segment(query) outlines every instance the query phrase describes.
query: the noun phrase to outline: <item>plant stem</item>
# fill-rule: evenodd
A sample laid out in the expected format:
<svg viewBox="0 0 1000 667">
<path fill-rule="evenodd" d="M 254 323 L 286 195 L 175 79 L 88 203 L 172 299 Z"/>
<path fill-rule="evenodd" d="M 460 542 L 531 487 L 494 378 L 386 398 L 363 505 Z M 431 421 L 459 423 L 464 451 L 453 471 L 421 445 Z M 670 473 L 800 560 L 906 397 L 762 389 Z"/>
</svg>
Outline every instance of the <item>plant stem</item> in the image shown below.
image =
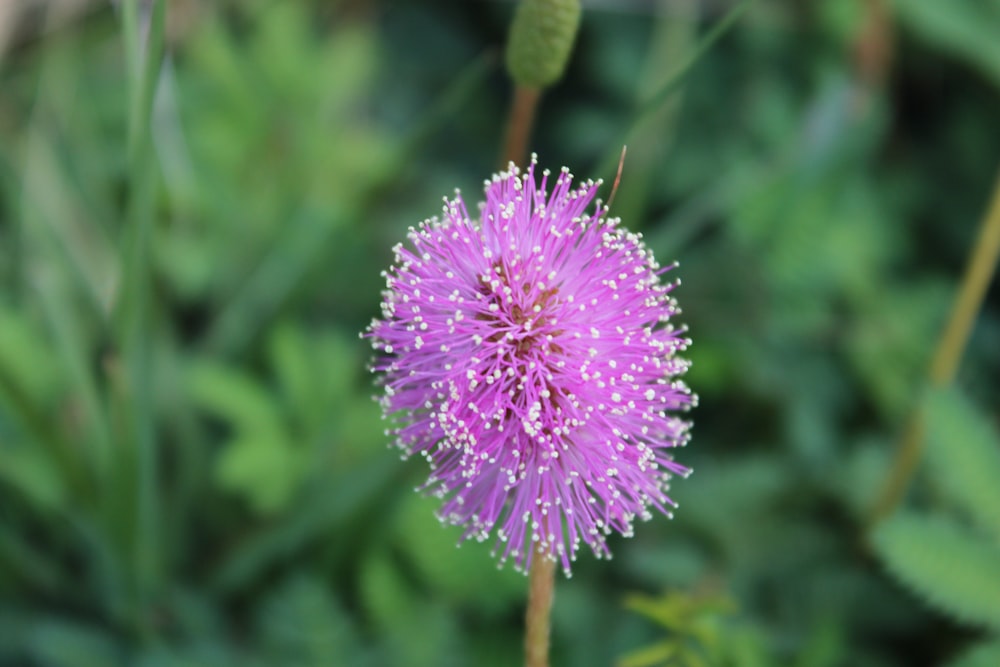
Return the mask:
<svg viewBox="0 0 1000 667">
<path fill-rule="evenodd" d="M 541 89 L 519 85 L 516 85 L 509 115 L 500 168 L 505 168 L 510 161 L 520 165 L 526 158 L 536 111 L 541 94 Z"/>
<path fill-rule="evenodd" d="M 529 593 L 525 619 L 525 667 L 548 667 L 550 612 L 552 604 L 554 584 L 555 561 L 540 552 L 535 552 L 529 572 Z M 509 113 L 501 160 L 500 168 L 505 169 L 509 163 L 522 164 L 528 151 L 531 132 L 541 92 L 539 88 L 515 84 L 514 94 Z"/>
<path fill-rule="evenodd" d="M 893 53 L 893 28 L 892 13 L 889 0 L 864 0 L 861 20 L 854 41 L 854 67 L 857 78 L 869 89 L 880 88 L 884 83 L 889 72 Z"/>
<path fill-rule="evenodd" d="M 122 27 L 129 81 L 129 113 L 128 146 L 129 186 L 123 245 L 123 284 L 119 310 L 119 339 L 127 375 L 128 440 L 136 451 L 135 468 L 136 490 L 134 535 L 135 621 L 140 633 L 147 633 L 150 608 L 161 570 L 159 535 L 160 525 L 158 451 L 153 420 L 153 395 L 151 333 L 151 250 L 156 184 L 155 156 L 153 152 L 151 120 L 156 87 L 160 73 L 164 48 L 165 0 L 153 0 L 140 6 L 140 0 L 125 0 L 122 6 Z"/>
<path fill-rule="evenodd" d="M 529 578 L 529 596 L 525 620 L 526 624 L 525 643 L 525 667 L 548 667 L 548 662 L 550 627 L 550 611 L 552 606 L 554 590 L 554 577 L 556 561 L 547 555 L 537 551 L 531 563 Z"/>
<path fill-rule="evenodd" d="M 1000 176 L 998 176 L 993 192 L 991 204 L 981 224 L 979 235 L 968 262 L 965 273 L 948 322 L 939 340 L 929 370 L 928 377 L 931 387 L 942 388 L 952 383 L 1000 256 Z M 919 461 L 923 445 L 924 423 L 922 412 L 918 406 L 911 414 L 897 446 L 894 462 L 881 494 L 873 509 L 870 522 L 873 525 L 890 515 L 904 496 Z"/>
</svg>

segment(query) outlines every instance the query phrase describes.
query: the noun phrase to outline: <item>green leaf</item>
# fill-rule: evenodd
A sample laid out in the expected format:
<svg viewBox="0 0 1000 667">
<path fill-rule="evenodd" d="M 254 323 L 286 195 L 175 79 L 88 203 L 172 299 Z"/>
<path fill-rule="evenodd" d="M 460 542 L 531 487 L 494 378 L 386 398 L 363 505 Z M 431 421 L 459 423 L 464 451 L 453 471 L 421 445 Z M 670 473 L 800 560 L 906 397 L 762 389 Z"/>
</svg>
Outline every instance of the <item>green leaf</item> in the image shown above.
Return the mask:
<svg viewBox="0 0 1000 667">
<path fill-rule="evenodd" d="M 57 468 L 46 451 L 39 446 L 22 445 L 13 447 L 0 447 L 0 480 L 6 481 L 16 488 L 34 503 L 40 507 L 52 510 L 61 507 L 66 496 L 65 480 L 61 477 Z"/>
<path fill-rule="evenodd" d="M 698 531 L 703 531 L 712 536 L 719 549 L 741 567 L 753 569 L 774 561 L 775 553 L 771 540 L 761 538 L 763 534 L 775 535 L 780 528 L 774 523 L 777 518 L 773 509 L 788 484 L 788 469 L 780 458 L 761 455 L 732 457 L 728 462 L 717 461 L 710 466 L 696 468 L 695 477 L 699 483 L 682 483 L 671 489 L 671 497 L 679 503 L 676 522 Z M 736 516 L 743 517 L 741 521 L 733 521 Z"/>
<path fill-rule="evenodd" d="M 348 404 L 356 396 L 352 395 L 360 366 L 358 362 L 358 342 L 356 336 L 350 339 L 339 333 L 311 336 L 301 328 L 290 323 L 277 325 L 269 340 L 269 352 L 271 364 L 279 383 L 287 414 L 294 418 L 295 425 L 301 429 L 300 435 L 310 438 L 316 437 L 321 429 L 332 421 L 338 421 L 349 411 Z"/>
<path fill-rule="evenodd" d="M 344 534 L 346 521 L 357 517 L 364 507 L 374 502 L 376 497 L 383 496 L 400 468 L 391 458 L 381 458 L 363 466 L 332 472 L 323 485 L 313 487 L 297 506 L 297 511 L 288 513 L 281 521 L 272 522 L 263 530 L 252 534 L 245 540 L 237 543 L 222 557 L 209 582 L 209 588 L 229 594 L 249 589 L 251 584 L 273 569 L 280 562 L 287 562 L 291 554 L 301 553 L 309 544 L 326 536 Z M 356 553 L 352 546 L 344 549 L 350 554 Z"/>
<path fill-rule="evenodd" d="M 453 526 L 443 526 L 433 513 L 440 501 L 413 493 L 401 511 L 397 529 L 409 556 L 431 589 L 452 600 L 469 603 L 484 613 L 498 614 L 508 610 L 524 596 L 527 584 L 525 576 L 514 571 L 510 564 L 502 569 L 498 568 L 496 558 L 490 555 L 491 542 L 480 543 L 470 539 L 458 545 L 461 530 Z"/>
<path fill-rule="evenodd" d="M 360 583 L 366 613 L 374 620 L 375 624 L 387 628 L 399 621 L 401 616 L 417 606 L 414 596 L 416 594 L 385 555 L 373 554 L 362 560 L 362 569 Z"/>
<path fill-rule="evenodd" d="M 942 517 L 925 517 L 910 513 L 903 513 L 887 520 L 875 530 L 873 541 L 876 552 L 893 575 L 916 595 L 933 607 L 963 622 L 1000 628 L 1000 551 L 974 537 L 950 520 Z"/>
<path fill-rule="evenodd" d="M 48 620 L 37 623 L 30 631 L 28 642 L 31 655 L 37 663 L 46 667 L 110 667 L 121 664 L 121 653 L 111 636 L 93 627 L 63 620 Z"/>
<path fill-rule="evenodd" d="M 840 618 L 826 617 L 814 622 L 811 632 L 803 646 L 799 649 L 797 658 L 793 667 L 832 667 L 850 662 L 845 650 L 847 644 Z"/>
<path fill-rule="evenodd" d="M 276 374 L 290 412 L 306 415 L 311 415 L 317 402 L 322 403 L 322 395 L 318 393 L 317 376 L 323 374 L 323 369 L 317 369 L 316 362 L 302 329 L 290 323 L 283 323 L 276 326 L 269 340 L 269 351 L 271 364 Z"/>
<path fill-rule="evenodd" d="M 204 361 L 195 364 L 188 374 L 188 386 L 197 404 L 211 413 L 229 422 L 231 427 L 238 432 L 260 434 L 261 432 L 270 434 L 284 432 L 282 417 L 271 395 L 248 375 L 220 363 Z"/>
<path fill-rule="evenodd" d="M 885 479 L 890 465 L 889 460 L 891 445 L 887 438 L 868 437 L 856 444 L 851 450 L 842 453 L 843 460 L 837 471 L 831 478 L 833 492 L 837 494 L 855 518 L 861 520 L 872 507 Z"/>
<path fill-rule="evenodd" d="M 721 664 L 736 667 L 773 667 L 781 663 L 774 659 L 770 653 L 766 637 L 763 632 L 753 626 L 733 627 L 727 631 L 727 643 L 722 647 L 724 654 Z"/>
<path fill-rule="evenodd" d="M 616 662 L 616 667 L 652 667 L 656 665 L 665 665 L 675 656 L 678 650 L 677 642 L 672 640 L 666 640 L 628 653 Z"/>
<path fill-rule="evenodd" d="M 316 665 L 356 664 L 360 648 L 357 633 L 349 616 L 332 597 L 325 582 L 310 575 L 295 575 L 280 585 L 263 603 L 257 616 L 258 634 L 265 650 L 273 659 L 272 664 L 306 667 Z"/>
<path fill-rule="evenodd" d="M 341 403 L 350 399 L 355 386 L 354 382 L 362 366 L 358 358 L 365 358 L 370 352 L 366 344 L 362 349 L 356 335 L 348 336 L 338 332 L 317 338 L 312 349 L 315 355 L 315 361 L 322 371 L 322 377 L 316 379 L 321 388 L 320 394 L 326 403 Z"/>
<path fill-rule="evenodd" d="M 460 657 L 463 652 L 458 644 L 459 636 L 454 616 L 439 602 L 430 602 L 418 593 L 405 579 L 397 567 L 384 555 L 372 554 L 363 560 L 360 584 L 364 602 L 381 635 L 381 640 L 392 659 L 384 663 L 407 667 L 434 667 L 466 664 Z"/>
<path fill-rule="evenodd" d="M 927 412 L 928 445 L 927 453 L 934 479 L 940 483 L 947 494 L 979 524 L 1000 540 L 1000 464 L 1000 438 L 987 419 L 956 391 L 938 391 L 928 397 Z"/>
<path fill-rule="evenodd" d="M 991 640 L 984 641 L 965 651 L 957 658 L 947 663 L 947 667 L 995 667 L 1000 664 L 1000 639 L 995 638 Z"/>
<path fill-rule="evenodd" d="M 932 44 L 975 66 L 992 79 L 996 84 L 1000 86 L 1000 42 L 997 38 L 996 27 L 1000 21 L 1000 4 L 986 0 L 952 0 L 945 2 L 938 0 L 896 0 L 894 4 L 899 18 L 904 25 Z"/>
<path fill-rule="evenodd" d="M 936 334 L 940 326 L 941 314 L 947 311 L 950 295 L 944 284 L 928 281 L 910 283 L 901 288 L 883 286 L 878 292 L 866 295 L 857 324 L 847 335 L 847 352 L 849 361 L 864 384 L 870 398 L 884 414 L 899 420 L 917 397 L 915 389 L 922 380 Z"/>
<path fill-rule="evenodd" d="M 189 375 L 189 387 L 195 399 L 203 408 L 227 421 L 233 433 L 217 462 L 216 478 L 220 486 L 244 496 L 256 512 L 268 514 L 285 508 L 303 480 L 304 458 L 302 451 L 297 447 L 274 397 L 250 377 L 226 366 L 212 362 L 201 362 L 193 367 Z"/>
<path fill-rule="evenodd" d="M 97 217 L 99 213 L 88 208 L 86 194 L 75 185 L 76 175 L 70 173 L 52 132 L 41 124 L 35 124 L 26 135 L 24 170 L 24 204 L 22 224 L 26 225 L 30 242 L 26 245 L 43 258 L 48 270 L 59 274 L 73 283 L 75 293 L 87 297 L 78 304 L 87 307 L 81 310 L 89 315 L 97 313 L 105 314 L 121 281 L 121 264 L 114 251 L 114 241 L 107 236 Z M 42 94 L 43 100 L 52 94 L 46 89 Z M 41 105 L 60 103 L 54 100 Z"/>
<path fill-rule="evenodd" d="M 51 399 L 60 385 L 60 374 L 46 337 L 23 314 L 0 307 L 0 379 L 17 387 L 34 405 Z"/>
<path fill-rule="evenodd" d="M 229 442 L 219 460 L 216 476 L 221 486 L 244 496 L 254 509 L 261 514 L 270 514 L 286 508 L 297 490 L 303 477 L 302 458 L 289 441 L 279 434 L 262 432 L 257 434 L 242 435 Z"/>
<path fill-rule="evenodd" d="M 265 667 L 271 664 L 259 656 L 241 655 L 234 648 L 219 641 L 212 642 L 199 642 L 191 644 L 172 644 L 154 647 L 136 658 L 135 667 Z"/>
</svg>

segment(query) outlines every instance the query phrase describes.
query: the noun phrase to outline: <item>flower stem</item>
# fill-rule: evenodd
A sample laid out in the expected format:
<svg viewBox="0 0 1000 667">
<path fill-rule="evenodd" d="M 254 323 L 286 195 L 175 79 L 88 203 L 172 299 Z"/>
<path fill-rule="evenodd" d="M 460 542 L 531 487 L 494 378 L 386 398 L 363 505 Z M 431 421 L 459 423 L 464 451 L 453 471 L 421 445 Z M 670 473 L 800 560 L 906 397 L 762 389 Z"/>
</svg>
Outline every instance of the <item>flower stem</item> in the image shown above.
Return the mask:
<svg viewBox="0 0 1000 667">
<path fill-rule="evenodd" d="M 525 667 L 548 667 L 548 662 L 550 627 L 550 611 L 552 606 L 554 590 L 554 577 L 556 562 L 553 558 L 538 552 L 532 560 L 529 576 L 529 596 L 526 615 L 525 652 Z"/>
<path fill-rule="evenodd" d="M 527 155 L 530 138 L 536 111 L 541 94 L 541 89 L 517 84 L 514 91 L 514 95 L 509 114 L 500 168 L 505 168 L 510 161 L 516 164 L 523 163 Z"/>
<path fill-rule="evenodd" d="M 1000 256 L 1000 176 L 998 176 L 993 192 L 991 204 L 981 224 L 979 236 L 970 256 L 960 289 L 953 305 L 951 315 L 938 343 L 928 374 L 930 385 L 939 388 L 951 385 Z M 920 458 L 924 432 L 923 415 L 918 407 L 911 414 L 897 447 L 894 463 L 878 501 L 873 508 L 870 523 L 875 524 L 892 513 L 905 494 Z"/>
</svg>

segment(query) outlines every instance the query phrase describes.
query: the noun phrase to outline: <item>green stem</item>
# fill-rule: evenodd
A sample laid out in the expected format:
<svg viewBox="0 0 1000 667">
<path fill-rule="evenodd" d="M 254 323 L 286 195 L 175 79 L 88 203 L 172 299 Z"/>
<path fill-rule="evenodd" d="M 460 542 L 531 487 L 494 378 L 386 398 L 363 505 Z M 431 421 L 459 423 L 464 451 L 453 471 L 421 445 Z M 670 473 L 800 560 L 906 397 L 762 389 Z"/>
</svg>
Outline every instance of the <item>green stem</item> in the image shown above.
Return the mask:
<svg viewBox="0 0 1000 667">
<path fill-rule="evenodd" d="M 998 176 L 993 192 L 991 204 L 981 224 L 979 235 L 971 254 L 947 324 L 940 338 L 929 369 L 928 378 L 931 386 L 940 388 L 950 385 L 953 381 L 1000 256 L 1000 176 Z M 873 509 L 870 520 L 873 525 L 890 515 L 903 498 L 919 462 L 922 450 L 924 431 L 923 415 L 918 406 L 911 414 L 897 446 L 894 462 L 880 496 Z"/>
<path fill-rule="evenodd" d="M 548 667 L 548 661 L 550 638 L 550 615 L 554 594 L 554 578 L 556 562 L 551 556 L 537 551 L 532 560 L 529 575 L 529 596 L 525 620 L 525 667 Z"/>
<path fill-rule="evenodd" d="M 158 455 L 153 421 L 152 394 L 153 388 L 151 354 L 151 237 L 155 207 L 155 167 L 151 131 L 151 120 L 155 90 L 159 78 L 164 46 L 163 37 L 166 8 L 164 0 L 154 0 L 149 8 L 148 34 L 142 40 L 138 0 L 124 0 L 122 13 L 124 45 L 129 79 L 128 163 L 130 180 L 124 243 L 123 284 L 120 306 L 120 344 L 126 367 L 128 439 L 136 451 L 136 500 L 134 556 L 136 623 L 140 631 L 148 624 L 149 608 L 160 570 L 159 556 Z"/>
<path fill-rule="evenodd" d="M 547 667 L 549 644 L 549 615 L 553 597 L 555 561 L 541 553 L 535 553 L 529 575 L 529 596 L 525 620 L 525 667 Z M 540 89 L 516 84 L 509 116 L 500 168 L 505 169 L 509 163 L 522 164 L 527 152 L 536 111 L 541 93 Z"/>
</svg>

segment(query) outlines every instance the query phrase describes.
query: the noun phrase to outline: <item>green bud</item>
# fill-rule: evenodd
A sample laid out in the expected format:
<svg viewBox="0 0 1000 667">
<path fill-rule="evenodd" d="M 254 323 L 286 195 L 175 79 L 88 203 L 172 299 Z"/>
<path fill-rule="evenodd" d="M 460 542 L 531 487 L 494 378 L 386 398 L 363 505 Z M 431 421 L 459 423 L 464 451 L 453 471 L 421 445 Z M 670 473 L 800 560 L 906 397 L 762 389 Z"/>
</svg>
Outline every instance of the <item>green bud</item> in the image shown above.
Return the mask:
<svg viewBox="0 0 1000 667">
<path fill-rule="evenodd" d="M 506 57 L 508 71 L 516 84 L 527 87 L 542 88 L 551 85 L 562 76 L 579 27 L 581 12 L 580 0 L 521 0 L 515 13 L 509 35 Z"/>
</svg>

